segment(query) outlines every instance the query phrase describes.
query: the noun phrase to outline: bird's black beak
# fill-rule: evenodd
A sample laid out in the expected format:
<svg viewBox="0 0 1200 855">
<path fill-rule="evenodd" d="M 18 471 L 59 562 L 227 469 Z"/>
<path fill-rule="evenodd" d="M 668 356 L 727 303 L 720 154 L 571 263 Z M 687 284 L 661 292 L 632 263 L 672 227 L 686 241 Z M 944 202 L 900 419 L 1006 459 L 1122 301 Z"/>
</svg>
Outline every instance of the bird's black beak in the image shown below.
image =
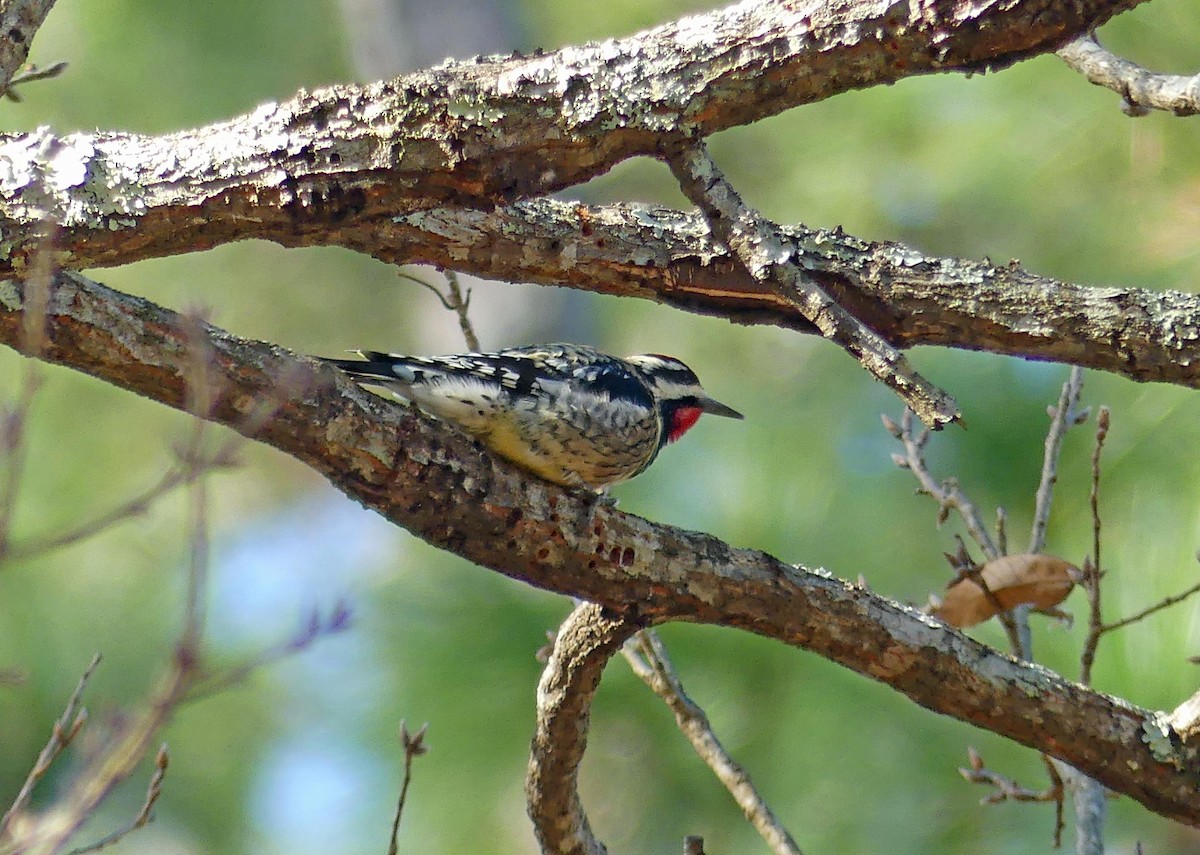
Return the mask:
<svg viewBox="0 0 1200 855">
<path fill-rule="evenodd" d="M 745 417 L 737 411 L 711 398 L 702 398 L 699 402 L 700 409 L 705 413 L 741 420 Z"/>
</svg>

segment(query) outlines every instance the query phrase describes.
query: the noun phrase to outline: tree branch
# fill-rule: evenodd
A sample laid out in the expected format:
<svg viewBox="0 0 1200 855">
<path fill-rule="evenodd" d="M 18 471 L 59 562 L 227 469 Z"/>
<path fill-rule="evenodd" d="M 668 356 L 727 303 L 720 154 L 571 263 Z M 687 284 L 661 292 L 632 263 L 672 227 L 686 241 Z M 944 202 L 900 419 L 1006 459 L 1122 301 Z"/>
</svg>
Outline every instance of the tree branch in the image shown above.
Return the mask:
<svg viewBox="0 0 1200 855">
<path fill-rule="evenodd" d="M 993 70 L 1050 50 L 1145 0 L 948 0 L 939 3 L 815 2 L 796 4 L 779 0 L 749 0 L 725 9 L 683 19 L 625 38 L 542 54 L 457 61 L 376 84 L 328 86 L 211 126 L 156 137 L 115 131 L 58 135 L 47 129 L 0 136 L 0 277 L 25 269 L 49 225 L 71 236 L 58 261 L 66 269 L 111 264 L 205 248 L 232 240 L 259 238 L 287 242 L 317 235 L 332 225 L 390 217 L 445 204 L 484 209 L 579 184 L 630 157 L 655 154 L 665 133 L 701 137 L 850 90 L 933 72 Z"/>
<path fill-rule="evenodd" d="M 600 606 L 587 602 L 577 605 L 559 629 L 537 691 L 537 719 L 526 783 L 529 814 L 543 852 L 558 855 L 605 855 L 607 850 L 594 836 L 577 792 L 578 770 L 586 746 L 592 701 L 606 663 L 637 630 L 637 625 L 624 619 L 604 616 Z"/>
<path fill-rule="evenodd" d="M 677 726 L 692 744 L 697 754 L 725 787 L 772 852 L 778 855 L 804 855 L 784 825 L 779 821 L 758 791 L 745 768 L 732 757 L 718 739 L 704 710 L 687 695 L 659 636 L 652 628 L 638 632 L 620 651 L 635 674 L 664 701 L 675 715 Z"/>
<path fill-rule="evenodd" d="M 1182 745 L 1160 715 L 1077 685 L 1039 667 L 1017 662 L 913 610 L 830 576 L 788 564 L 759 551 L 734 548 L 712 537 L 643 520 L 523 475 L 445 424 L 362 391 L 337 372 L 272 345 L 245 340 L 67 272 L 55 276 L 47 304 L 45 357 L 176 408 L 187 406 L 188 342 L 203 334 L 212 362 L 212 408 L 206 416 L 284 451 L 329 478 L 340 490 L 435 545 L 529 584 L 596 602 L 641 626 L 680 619 L 739 628 L 810 650 L 902 692 L 919 704 L 1054 755 L 1168 818 L 1200 826 L 1194 781 L 1200 772 L 1200 745 Z M 21 290 L 10 284 L 0 291 L 0 342 L 20 348 Z M 289 395 L 266 421 L 252 419 L 261 399 L 278 400 L 281 382 Z"/>
<path fill-rule="evenodd" d="M 664 155 L 683 192 L 703 212 L 714 236 L 732 250 L 752 278 L 777 292 L 785 300 L 796 307 L 806 321 L 856 359 L 866 371 L 896 392 L 910 409 L 929 427 L 937 429 L 962 418 L 952 397 L 912 369 L 906 358 L 880 335 L 828 295 L 822 287 L 804 271 L 804 258 L 787 252 L 780 228 L 746 205 L 713 161 L 702 141 L 682 140 L 669 145 Z"/>
<path fill-rule="evenodd" d="M 0 40 L 0 95 L 5 94 L 17 71 L 26 60 L 34 37 L 54 4 L 54 0 L 6 0 L 0 11 L 0 32 L 3 36 Z"/>
<path fill-rule="evenodd" d="M 1200 75 L 1185 76 L 1152 72 L 1103 48 L 1092 34 L 1086 34 L 1060 48 L 1057 53 L 1066 63 L 1093 84 L 1107 88 L 1122 96 L 1122 111 L 1132 117 L 1144 116 L 1154 109 L 1172 112 L 1178 116 L 1190 116 L 1200 112 Z"/>
<path fill-rule="evenodd" d="M 1129 288 L 1090 288 L 1028 273 L 1017 265 L 925 256 L 899 243 L 866 241 L 836 230 L 813 229 L 801 225 L 781 228 L 789 253 L 803 260 L 806 272 L 833 297 L 896 346 L 941 345 L 1072 364 L 1118 374 L 1137 381 L 1167 382 L 1200 389 L 1200 375 L 1192 367 L 1200 355 L 1200 297 L 1180 292 Z M 735 322 L 771 324 L 808 333 L 816 332 L 795 307 L 768 286 L 754 280 L 727 248 L 713 241 L 701 216 L 642 205 L 593 206 L 540 198 L 489 211 L 445 208 L 334 225 L 318 233 L 296 230 L 273 238 L 286 245 L 344 245 L 393 264 L 423 263 L 491 278 L 572 287 L 611 295 L 640 297 L 698 313 L 726 317 Z M 55 248 L 85 268 L 135 260 L 142 250 L 124 245 L 116 257 L 94 252 L 70 235 L 58 235 Z"/>
</svg>

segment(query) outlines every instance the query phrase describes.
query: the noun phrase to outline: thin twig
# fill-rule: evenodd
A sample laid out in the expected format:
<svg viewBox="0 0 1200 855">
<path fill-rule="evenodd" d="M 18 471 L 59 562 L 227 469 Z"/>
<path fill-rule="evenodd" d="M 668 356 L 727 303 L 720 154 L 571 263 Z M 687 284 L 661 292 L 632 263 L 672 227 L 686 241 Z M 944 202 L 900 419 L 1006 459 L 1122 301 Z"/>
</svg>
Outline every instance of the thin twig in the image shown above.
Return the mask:
<svg viewBox="0 0 1200 855">
<path fill-rule="evenodd" d="M 1023 787 L 1013 779 L 986 768 L 980 755 L 974 748 L 968 748 L 970 767 L 959 767 L 959 774 L 968 782 L 986 784 L 994 787 L 994 792 L 982 798 L 980 803 L 984 805 L 995 804 L 1007 801 L 1034 802 L 1050 802 L 1061 798 L 1061 780 L 1052 781 L 1051 786 L 1042 790 L 1034 790 Z M 1054 778 L 1059 779 L 1057 773 Z"/>
<path fill-rule="evenodd" d="M 1063 385 L 1057 405 L 1047 408 L 1052 419 L 1044 442 L 1044 454 L 1041 475 L 1035 498 L 1035 508 L 1027 552 L 1036 554 L 1044 552 L 1046 534 L 1057 478 L 1057 468 L 1064 436 L 1071 427 L 1083 423 L 1088 415 L 1088 410 L 1078 410 L 1083 380 L 1083 370 L 1076 366 L 1071 369 L 1068 379 Z"/>
<path fill-rule="evenodd" d="M 7 831 L 13 819 L 26 808 L 36 785 L 49 769 L 53 762 L 71 742 L 87 721 L 87 710 L 79 707 L 83 692 L 89 680 L 101 661 L 101 655 L 97 652 L 81 675 L 59 719 L 54 723 L 50 738 L 40 753 L 12 804 L 0 820 L 0 838 Z"/>
<path fill-rule="evenodd" d="M 60 60 L 42 68 L 39 68 L 31 63 L 21 70 L 14 74 L 7 87 L 3 91 L 4 97 L 13 102 L 20 103 L 24 98 L 16 92 L 16 88 L 22 84 L 55 78 L 59 76 L 70 64 L 64 60 Z"/>
<path fill-rule="evenodd" d="M 1106 624 L 1101 628 L 1105 633 L 1119 629 L 1142 620 L 1157 612 L 1182 602 L 1200 592 L 1200 582 L 1181 592 L 1167 597 L 1153 605 L 1125 618 L 1121 619 L 1110 624 Z"/>
<path fill-rule="evenodd" d="M 477 352 L 481 350 L 480 342 L 469 318 L 468 313 L 472 293 L 470 289 L 466 289 L 465 296 L 460 284 L 457 273 L 451 270 L 447 270 L 442 273 L 446 278 L 451 300 L 451 307 L 457 314 L 462 332 L 470 350 Z"/>
<path fill-rule="evenodd" d="M 732 758 L 718 740 L 704 711 L 686 693 L 663 644 L 655 631 L 648 629 L 639 632 L 623 646 L 621 651 L 634 673 L 661 698 L 675 714 L 677 725 L 692 744 L 696 752 L 726 787 L 747 818 L 776 855 L 801 855 L 801 850 L 767 805 L 743 767 Z"/>
<path fill-rule="evenodd" d="M 346 631 L 352 624 L 352 612 L 346 603 L 339 601 L 326 620 L 322 620 L 320 613 L 314 609 L 305 620 L 297 633 L 278 643 L 254 654 L 242 663 L 211 673 L 198 672 L 181 702 L 192 703 L 211 697 L 244 681 L 257 671 L 261 669 L 307 649 L 318 639 Z"/>
<path fill-rule="evenodd" d="M 157 501 L 178 487 L 186 485 L 216 469 L 236 466 L 235 443 L 229 443 L 210 455 L 189 465 L 173 465 L 159 481 L 140 494 L 69 531 L 42 538 L 20 542 L 4 549 L 0 546 L 0 558 L 10 561 L 27 560 L 93 537 L 113 526 L 144 513 Z"/>
<path fill-rule="evenodd" d="M 204 630 L 204 603 L 208 577 L 208 493 L 205 479 L 197 476 L 199 469 L 199 447 L 203 434 L 203 421 L 197 418 L 189 447 L 181 453 L 180 464 L 193 473 L 188 479 L 191 524 L 183 626 L 177 648 L 180 668 L 188 673 L 190 679 L 199 663 L 201 641 Z"/>
<path fill-rule="evenodd" d="M 1200 75 L 1186 76 L 1152 72 L 1130 61 L 1112 54 L 1100 45 L 1092 33 L 1074 40 L 1058 50 L 1058 54 L 1070 67 L 1084 75 L 1091 83 L 1108 88 L 1122 96 L 1121 110 L 1131 117 L 1145 116 L 1153 109 L 1171 112 L 1178 116 L 1194 115 L 1200 111 Z"/>
<path fill-rule="evenodd" d="M 4 92 L 13 85 L 17 70 L 26 60 L 35 36 L 54 4 L 55 0 L 5 0 L 0 6 L 0 30 L 3 34 L 3 45 L 0 51 L 0 92 Z"/>
<path fill-rule="evenodd" d="M 16 842 L 14 851 L 60 851 L 117 787 L 132 775 L 145 757 L 155 736 L 171 717 L 187 687 L 188 673 L 178 661 L 147 702 L 143 710 L 127 721 L 110 744 L 92 760 L 56 802 L 56 808 L 52 817 L 31 827 L 26 835 Z"/>
<path fill-rule="evenodd" d="M 1093 524 L 1093 540 L 1092 555 L 1085 561 L 1083 569 L 1083 583 L 1089 606 L 1088 629 L 1081 655 L 1080 683 L 1091 685 L 1092 669 L 1100 639 L 1105 631 L 1102 613 L 1101 583 L 1103 574 L 1101 562 L 1101 518 L 1099 512 L 1099 492 L 1101 473 L 1101 455 L 1110 425 L 1110 410 L 1103 406 L 1098 410 L 1095 442 L 1091 460 L 1091 485 L 1089 501 Z"/>
<path fill-rule="evenodd" d="M 1064 809 L 1064 782 L 1058 770 L 1056 763 L 1050 756 L 1043 753 L 1040 756 L 1051 782 L 1050 791 L 1057 791 L 1058 796 L 1055 800 L 1055 825 L 1053 837 L 1053 848 L 1061 848 L 1063 832 L 1065 828 Z"/>
<path fill-rule="evenodd" d="M 968 532 L 979 546 L 988 561 L 1001 557 L 1004 553 L 990 535 L 977 508 L 961 488 L 956 478 L 948 478 L 939 483 L 933 477 L 924 458 L 924 449 L 930 438 L 929 428 L 923 428 L 919 434 L 914 434 L 914 413 L 906 407 L 899 424 L 886 415 L 881 416 L 884 427 L 891 435 L 902 443 L 904 453 L 891 456 L 897 467 L 910 470 L 920 486 L 917 491 L 933 498 L 938 505 L 937 523 L 940 527 L 949 517 L 951 510 L 957 511 Z M 995 616 L 1005 632 L 1014 655 L 1023 659 L 1025 649 L 1020 630 L 1010 611 L 1000 608 Z M 1000 604 L 979 573 L 974 573 L 973 580 L 995 606 Z M 1001 510 L 998 509 L 997 532 L 1007 539 Z M 968 573 L 967 567 L 974 565 L 969 561 L 955 568 L 961 573 Z M 959 538 L 960 555 L 966 556 L 965 546 Z"/>
<path fill-rule="evenodd" d="M 406 723 L 403 719 L 399 727 L 399 735 L 405 755 L 402 784 L 392 825 L 388 850 L 388 855 L 397 855 L 398 849 L 398 834 L 407 795 L 411 779 L 412 762 L 415 757 L 425 754 L 428 750 L 428 746 L 424 742 L 424 737 L 429 726 L 428 721 L 413 734 L 409 733 Z"/>
<path fill-rule="evenodd" d="M 26 460 L 25 430 L 34 400 L 43 383 L 42 371 L 36 360 L 30 359 L 26 364 L 17 398 L 11 409 L 0 407 L 0 458 L 4 463 L 0 477 L 0 560 L 4 560 L 10 552 L 11 530 Z"/>
<path fill-rule="evenodd" d="M 926 424 L 936 429 L 962 419 L 954 399 L 914 370 L 903 353 L 832 298 L 811 275 L 805 272 L 795 258 L 784 258 L 782 251 L 788 244 L 777 225 L 747 206 L 713 161 L 702 140 L 679 139 L 664 147 L 663 154 L 685 196 L 703 212 L 714 236 L 732 250 L 748 273 L 757 281 L 769 286 L 790 303 L 826 338 L 844 348 L 870 374 L 893 389 Z"/>
<path fill-rule="evenodd" d="M 447 310 L 456 313 L 468 350 L 475 352 L 481 351 L 480 342 L 469 317 L 470 300 L 473 292 L 469 289 L 464 292 L 455 271 L 447 270 L 442 272 L 447 282 L 447 292 L 443 293 L 437 286 L 421 278 L 403 271 L 397 275 L 420 285 L 433 293 Z"/>
<path fill-rule="evenodd" d="M 23 306 L 21 326 L 21 346 L 28 357 L 16 402 L 8 413 L 0 407 L 0 458 L 6 463 L 0 469 L 5 473 L 0 481 L 0 560 L 3 559 L 10 542 L 12 525 L 26 460 L 25 430 L 34 401 L 43 383 L 43 374 L 36 358 L 46 350 L 47 338 L 46 325 L 53 271 L 51 267 L 52 254 L 48 236 L 44 245 L 36 254 L 32 271 L 23 283 Z"/>
<path fill-rule="evenodd" d="M 898 425 L 889 417 L 883 416 L 885 428 L 903 444 L 904 455 L 893 455 L 893 461 L 902 468 L 909 469 L 920 484 L 920 491 L 934 499 L 939 507 L 938 524 L 945 522 L 951 510 L 957 511 L 967 530 L 983 552 L 987 560 L 993 560 L 1002 554 L 990 535 L 978 510 L 961 488 L 956 478 L 950 478 L 940 483 L 935 480 L 929 471 L 924 458 L 924 448 L 930 437 L 928 429 L 922 429 L 920 434 L 914 434 L 914 415 L 911 409 L 906 408 Z"/>
<path fill-rule="evenodd" d="M 179 668 L 184 674 L 183 694 L 196 675 L 205 623 L 205 594 L 207 589 L 209 564 L 208 499 L 207 480 L 201 477 L 204 458 L 203 449 L 207 425 L 206 418 L 211 411 L 219 393 L 212 370 L 213 358 L 200 314 L 194 311 L 183 318 L 187 343 L 188 370 L 186 387 L 187 409 L 193 416 L 193 428 L 186 443 L 177 452 L 180 466 L 191 474 L 188 478 L 191 522 L 186 594 L 183 625 L 176 652 Z"/>
<path fill-rule="evenodd" d="M 177 450 L 180 468 L 187 471 L 191 500 L 190 550 L 184 618 L 172 667 L 140 713 L 132 717 L 87 766 L 58 801 L 53 817 L 32 825 L 23 839 L 16 841 L 15 851 L 60 851 L 111 793 L 134 772 L 148 751 L 155 736 L 170 719 L 199 672 L 199 656 L 204 627 L 204 604 L 208 573 L 207 491 L 201 475 L 205 429 L 204 416 L 208 416 L 217 392 L 210 374 L 210 349 L 198 343 L 205 340 L 202 321 L 190 316 L 185 322 L 190 339 L 187 392 L 188 408 L 195 416 L 194 427 L 183 447 Z M 153 780 L 148 798 L 152 809 L 161 780 L 161 774 L 157 786 Z"/>
<path fill-rule="evenodd" d="M 155 771 L 150 780 L 144 801 L 137 815 L 129 824 L 109 834 L 92 844 L 71 850 L 67 855 L 82 855 L 100 850 L 120 840 L 129 834 L 143 827 L 154 819 L 153 809 L 161 793 L 162 785 L 169 763 L 168 745 L 164 742 L 160 747 L 155 760 Z"/>
</svg>

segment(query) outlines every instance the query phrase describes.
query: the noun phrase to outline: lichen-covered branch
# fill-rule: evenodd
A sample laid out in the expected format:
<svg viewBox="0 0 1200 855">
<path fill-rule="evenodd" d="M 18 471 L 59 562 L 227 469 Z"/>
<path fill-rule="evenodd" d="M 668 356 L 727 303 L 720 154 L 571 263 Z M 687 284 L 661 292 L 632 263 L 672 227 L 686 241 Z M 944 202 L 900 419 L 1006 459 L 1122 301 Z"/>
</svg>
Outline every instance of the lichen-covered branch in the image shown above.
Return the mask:
<svg viewBox="0 0 1200 855">
<path fill-rule="evenodd" d="M 1087 287 L 1035 275 L 1015 265 L 926 256 L 897 243 L 867 241 L 839 231 L 796 226 L 782 227 L 789 251 L 801 260 L 809 276 L 895 346 L 940 345 L 1075 364 L 1145 381 L 1200 387 L 1200 296 L 1131 288 Z M 772 324 L 809 333 L 817 332 L 779 292 L 753 279 L 728 249 L 713 240 L 701 216 L 641 205 L 593 206 L 540 198 L 488 211 L 447 208 L 331 225 L 328 229 L 273 235 L 287 246 L 341 244 L 395 264 L 424 263 L 490 278 L 566 286 L 618 296 L 634 296 L 738 322 Z M 107 261 L 67 234 L 55 237 L 60 250 L 69 245 L 82 267 L 102 266 Z M 142 249 L 131 245 L 118 256 L 132 260 Z"/>
<path fill-rule="evenodd" d="M 0 135 L 0 276 L 25 269 L 47 230 L 71 236 L 56 262 L 73 269 L 190 251 L 237 239 L 294 237 L 320 232 L 335 224 L 370 221 L 442 205 L 485 208 L 570 187 L 637 155 L 653 155 L 665 134 L 706 135 L 853 89 L 933 72 L 993 70 L 1050 50 L 1144 0 L 954 0 L 933 4 L 786 2 L 782 0 L 747 0 L 730 8 L 686 18 L 625 38 L 545 53 L 458 61 L 371 85 L 342 85 L 306 92 L 217 124 L 155 137 L 115 131 L 59 135 L 47 129 Z M 85 247 L 90 263 L 71 253 Z"/>
<path fill-rule="evenodd" d="M 1089 82 L 1109 89 L 1122 96 L 1121 109 L 1131 117 L 1143 116 L 1156 109 L 1171 112 L 1178 116 L 1191 116 L 1200 112 L 1200 75 L 1187 76 L 1152 72 L 1103 48 L 1092 34 L 1086 34 L 1070 42 L 1058 50 L 1058 55 L 1071 67 L 1086 77 Z"/>
<path fill-rule="evenodd" d="M 1200 826 L 1195 780 L 1200 771 L 1200 745 L 1182 745 L 1162 716 L 1073 683 L 1034 665 L 1019 663 L 907 607 L 830 576 L 785 563 L 760 551 L 732 547 L 712 537 L 644 520 L 522 475 L 443 423 L 360 390 L 337 372 L 270 344 L 242 339 L 132 296 L 120 294 L 71 272 L 55 276 L 47 302 L 44 357 L 177 408 L 187 406 L 188 345 L 202 334 L 210 361 L 212 407 L 205 416 L 273 446 L 320 472 L 342 491 L 433 544 L 513 578 L 597 603 L 640 626 L 682 619 L 743 629 L 807 649 L 890 686 L 921 705 L 1051 754 L 1169 818 Z M 22 289 L 0 282 L 0 342 L 20 348 Z M 263 399 L 277 401 L 281 383 L 289 396 L 264 421 L 256 417 Z"/>
<path fill-rule="evenodd" d="M 682 141 L 670 145 L 664 155 L 683 192 L 704 214 L 716 239 L 730 248 L 750 277 L 777 292 L 826 338 L 838 344 L 859 362 L 872 376 L 889 386 L 924 423 L 936 430 L 962 418 L 952 397 L 915 371 L 900 351 L 834 299 L 804 269 L 802 257 L 793 255 L 778 227 L 748 206 L 718 168 L 701 141 Z"/>
</svg>

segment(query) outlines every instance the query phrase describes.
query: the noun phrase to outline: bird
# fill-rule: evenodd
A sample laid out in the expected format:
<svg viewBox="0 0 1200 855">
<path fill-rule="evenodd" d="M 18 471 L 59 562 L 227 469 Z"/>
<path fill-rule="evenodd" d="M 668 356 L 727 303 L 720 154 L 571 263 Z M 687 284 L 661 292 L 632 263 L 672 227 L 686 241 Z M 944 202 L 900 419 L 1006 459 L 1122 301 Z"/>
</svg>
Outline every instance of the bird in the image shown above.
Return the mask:
<svg viewBox="0 0 1200 855">
<path fill-rule="evenodd" d="M 365 350 L 350 351 L 361 359 L 321 359 L 345 372 L 360 385 L 379 388 L 465 430 L 499 456 L 554 484 L 606 494 L 609 487 L 646 471 L 664 446 L 680 439 L 704 413 L 741 420 L 744 415 L 706 395 L 695 373 L 679 359 L 658 354 L 643 354 L 619 358 L 582 345 L 557 343 L 504 349 L 493 352 L 430 356 L 413 356 Z"/>
</svg>

